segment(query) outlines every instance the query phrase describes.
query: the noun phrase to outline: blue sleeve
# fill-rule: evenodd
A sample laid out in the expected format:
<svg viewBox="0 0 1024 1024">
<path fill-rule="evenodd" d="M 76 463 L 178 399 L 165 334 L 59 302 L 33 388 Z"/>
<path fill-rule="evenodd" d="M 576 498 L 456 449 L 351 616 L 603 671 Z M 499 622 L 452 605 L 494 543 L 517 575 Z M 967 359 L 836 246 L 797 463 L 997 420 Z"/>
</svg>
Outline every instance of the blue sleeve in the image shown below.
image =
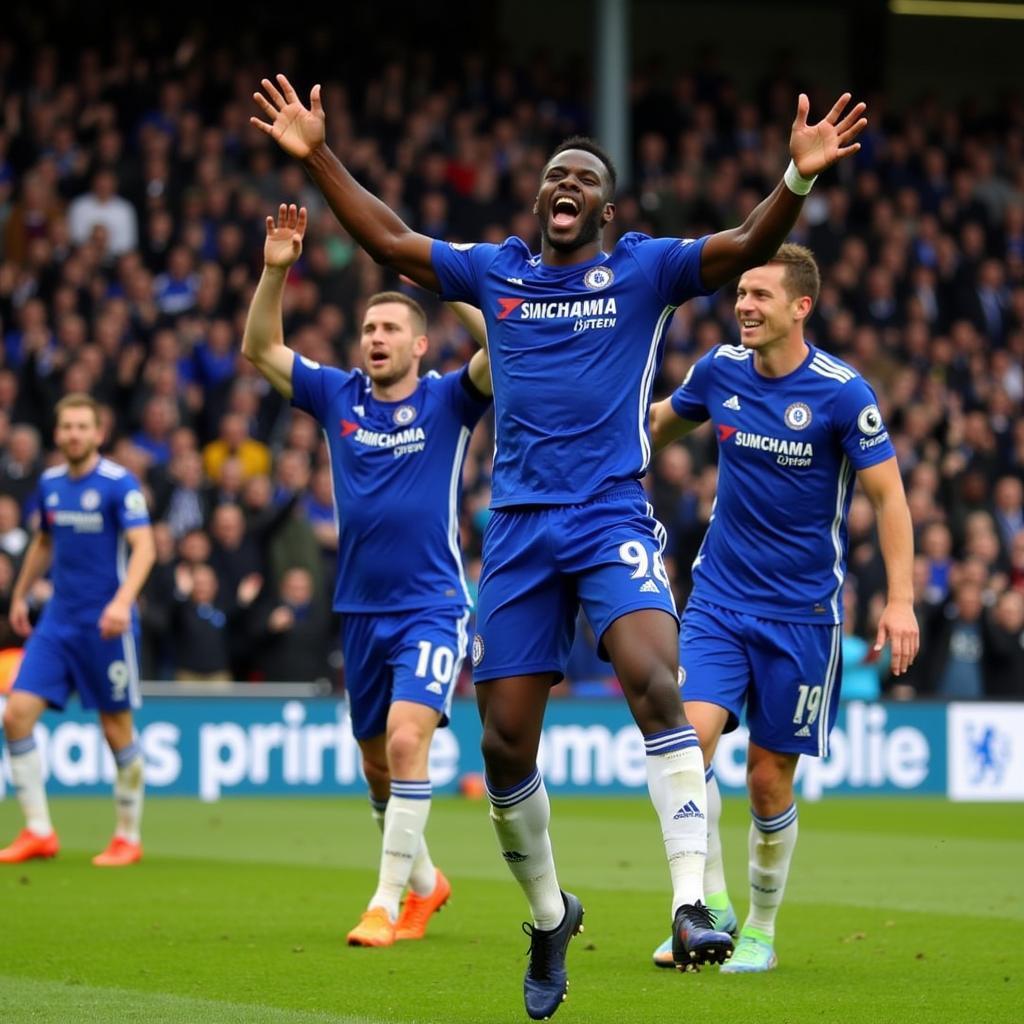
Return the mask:
<svg viewBox="0 0 1024 1024">
<path fill-rule="evenodd" d="M 643 237 L 633 247 L 633 256 L 661 299 L 667 304 L 677 306 L 694 297 L 710 294 L 711 290 L 703 286 L 701 276 L 701 261 L 702 251 L 708 236 L 697 239 L 663 238 L 655 239 Z"/>
<path fill-rule="evenodd" d="M 23 521 L 27 523 L 34 508 L 40 511 L 38 528 L 41 532 L 49 534 L 51 532 L 45 502 L 46 494 L 44 485 L 41 480 L 38 486 L 26 501 L 23 511 Z"/>
<path fill-rule="evenodd" d="M 116 516 L 119 529 L 123 531 L 137 527 L 149 525 L 150 521 L 146 500 L 138 480 L 129 473 L 116 482 L 115 499 L 117 503 Z"/>
<path fill-rule="evenodd" d="M 344 371 L 331 367 L 325 367 L 305 357 L 297 355 L 293 361 L 292 378 L 292 405 L 310 414 L 323 424 L 326 417 L 330 400 L 340 387 L 352 377 L 354 371 Z"/>
<path fill-rule="evenodd" d="M 490 397 L 482 395 L 473 384 L 469 377 L 468 366 L 444 375 L 438 384 L 446 393 L 448 401 L 462 424 L 472 430 L 493 402 Z"/>
<path fill-rule="evenodd" d="M 707 391 L 714 349 L 692 365 L 683 382 L 670 397 L 673 410 L 680 418 L 693 422 L 703 422 L 711 418 L 707 406 Z"/>
<path fill-rule="evenodd" d="M 835 430 L 843 450 L 853 466 L 858 470 L 870 467 L 895 456 L 895 451 L 877 404 L 877 399 L 870 385 L 861 377 L 856 377 L 840 387 L 833 405 L 833 421 Z"/>
<path fill-rule="evenodd" d="M 500 246 L 488 243 L 450 243 L 434 239 L 431 249 L 431 260 L 441 286 L 440 298 L 445 301 L 465 301 L 480 307 L 483 271 L 495 257 Z"/>
</svg>

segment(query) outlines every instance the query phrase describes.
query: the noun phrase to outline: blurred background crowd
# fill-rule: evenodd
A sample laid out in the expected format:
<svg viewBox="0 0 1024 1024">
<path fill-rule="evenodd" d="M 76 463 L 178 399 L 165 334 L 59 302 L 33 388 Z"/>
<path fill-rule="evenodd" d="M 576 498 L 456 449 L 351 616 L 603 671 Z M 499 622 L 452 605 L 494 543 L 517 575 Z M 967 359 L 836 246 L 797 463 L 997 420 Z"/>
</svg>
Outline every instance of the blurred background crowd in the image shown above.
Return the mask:
<svg viewBox="0 0 1024 1024">
<path fill-rule="evenodd" d="M 314 421 L 286 405 L 238 354 L 247 305 L 261 268 L 264 217 L 282 201 L 307 205 L 311 218 L 304 255 L 290 277 L 285 300 L 286 340 L 302 355 L 342 367 L 358 366 L 357 325 L 367 295 L 399 284 L 354 246 L 300 168 L 247 123 L 259 78 L 280 69 L 304 92 L 321 80 L 329 143 L 356 176 L 418 231 L 454 240 L 538 239 L 532 204 L 546 154 L 567 135 L 593 131 L 586 89 L 571 61 L 504 66 L 468 49 L 448 63 L 426 49 L 399 51 L 356 72 L 285 47 L 268 63 L 169 28 L 156 41 L 117 31 L 101 46 L 20 47 L 0 34 L 0 610 L 5 606 L 36 517 L 35 482 L 52 459 L 53 403 L 67 391 L 89 391 L 103 403 L 110 456 L 143 479 L 158 541 L 158 563 L 142 597 L 145 678 L 189 680 L 342 680 L 336 625 L 328 609 L 336 535 L 325 447 Z M 862 151 L 815 187 L 793 237 L 815 250 L 824 286 L 808 329 L 812 341 L 856 366 L 874 386 L 900 458 L 916 534 L 915 587 L 923 650 L 910 674 L 895 684 L 871 649 L 886 586 L 871 507 L 858 493 L 851 509 L 845 697 L 966 698 L 1024 696 L 1024 98 L 1017 93 L 952 106 L 930 99 L 896 110 L 874 97 Z M 787 140 L 798 91 L 807 90 L 818 113 L 833 100 L 768 56 L 758 88 L 740 87 L 709 57 L 691 68 L 638 65 L 632 79 L 633 167 L 606 244 L 628 230 L 690 237 L 735 225 L 775 186 L 788 162 Z M 681 605 L 715 493 L 715 440 L 705 428 L 660 454 L 646 483 L 668 534 L 667 560 Z M 681 307 L 671 325 L 656 394 L 665 395 L 709 347 L 737 338 L 729 289 Z M 469 578 L 478 579 L 493 440 L 487 423 L 474 433 L 465 475 L 462 535 Z M 472 341 L 448 310 L 417 293 L 431 311 L 430 369 L 454 370 L 472 354 Z M 566 689 L 581 694 L 616 692 L 583 623 Z M 0 617 L 0 648 L 19 643 Z"/>
</svg>

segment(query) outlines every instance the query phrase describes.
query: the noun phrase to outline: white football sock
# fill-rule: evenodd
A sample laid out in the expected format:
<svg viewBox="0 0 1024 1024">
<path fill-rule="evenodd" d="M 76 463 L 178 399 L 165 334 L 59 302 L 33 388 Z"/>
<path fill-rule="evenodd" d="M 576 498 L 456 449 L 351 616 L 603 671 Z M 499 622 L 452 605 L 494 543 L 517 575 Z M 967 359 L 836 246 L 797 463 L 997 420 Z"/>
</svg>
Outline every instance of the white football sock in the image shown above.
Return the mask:
<svg viewBox="0 0 1024 1024">
<path fill-rule="evenodd" d="M 782 901 L 792 855 L 795 848 L 798 832 L 797 809 L 794 802 L 787 810 L 772 818 L 764 819 L 752 813 L 752 822 L 749 833 L 749 854 L 750 910 L 743 928 L 752 928 L 769 936 L 774 936 L 775 919 Z"/>
<path fill-rule="evenodd" d="M 138 742 L 132 742 L 129 746 L 113 752 L 117 771 L 114 792 L 116 811 L 116 822 L 115 835 L 135 844 L 140 843 L 140 832 L 144 795 L 144 760 Z"/>
<path fill-rule="evenodd" d="M 9 742 L 8 747 L 12 780 L 28 829 L 38 835 L 47 837 L 53 830 L 44 786 L 41 757 L 33 736 Z"/>
<path fill-rule="evenodd" d="M 651 799 L 660 820 L 673 889 L 671 910 L 673 917 L 679 906 L 703 901 L 703 881 L 707 850 L 707 800 L 703 759 L 695 730 L 689 725 L 645 737 L 648 784 Z"/>
<path fill-rule="evenodd" d="M 437 882 L 436 871 L 424 836 L 414 859 L 409 877 L 409 888 L 419 896 L 427 896 L 433 892 Z M 387 799 L 378 802 L 371 794 L 370 799 L 372 817 L 378 825 L 379 829 L 383 834 Z"/>
<path fill-rule="evenodd" d="M 549 835 L 550 807 L 548 796 L 539 770 L 535 769 L 529 777 L 510 789 L 496 790 L 487 782 L 487 792 L 491 805 L 490 815 L 503 857 L 527 898 L 536 928 L 546 931 L 557 927 L 564 917 L 565 906 L 557 879 Z"/>
<path fill-rule="evenodd" d="M 704 888 L 707 905 L 713 909 L 724 910 L 729 906 L 729 900 L 724 872 L 724 862 L 719 828 L 722 812 L 722 802 L 719 788 L 713 769 L 709 766 L 705 773 L 708 806 L 707 819 L 708 846 L 704 877 Z"/>
<path fill-rule="evenodd" d="M 412 865 L 422 841 L 430 810 L 432 790 L 430 780 L 415 780 L 405 781 L 392 779 L 391 794 L 384 817 L 383 841 L 378 886 L 367 907 L 384 907 L 393 921 L 397 919 L 402 894 L 409 881 Z"/>
</svg>

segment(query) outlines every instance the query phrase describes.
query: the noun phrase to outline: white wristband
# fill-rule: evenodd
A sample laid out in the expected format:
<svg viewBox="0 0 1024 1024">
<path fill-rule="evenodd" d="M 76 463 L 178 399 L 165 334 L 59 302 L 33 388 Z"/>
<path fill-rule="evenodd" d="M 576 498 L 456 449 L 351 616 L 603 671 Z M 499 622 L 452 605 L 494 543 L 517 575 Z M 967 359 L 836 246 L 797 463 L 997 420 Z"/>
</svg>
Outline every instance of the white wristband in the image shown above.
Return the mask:
<svg viewBox="0 0 1024 1024">
<path fill-rule="evenodd" d="M 802 196 L 807 195 L 811 190 L 818 175 L 816 175 L 810 178 L 806 178 L 800 174 L 794 162 L 791 160 L 784 174 L 784 182 L 789 190 L 795 194 Z"/>
</svg>

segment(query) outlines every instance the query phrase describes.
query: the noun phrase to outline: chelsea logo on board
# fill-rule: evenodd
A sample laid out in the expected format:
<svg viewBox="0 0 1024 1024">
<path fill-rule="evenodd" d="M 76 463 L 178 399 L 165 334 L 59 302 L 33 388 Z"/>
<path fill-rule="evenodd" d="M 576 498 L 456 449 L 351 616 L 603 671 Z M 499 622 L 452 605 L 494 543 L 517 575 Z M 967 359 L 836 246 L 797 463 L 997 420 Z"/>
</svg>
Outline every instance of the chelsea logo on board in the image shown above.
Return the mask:
<svg viewBox="0 0 1024 1024">
<path fill-rule="evenodd" d="M 600 290 L 605 288 L 612 283 L 614 276 L 612 271 L 608 268 L 599 266 L 589 269 L 585 274 L 583 278 L 583 284 L 590 290 Z"/>
<path fill-rule="evenodd" d="M 797 402 L 788 406 L 784 414 L 784 421 L 787 426 L 794 430 L 801 430 L 807 427 L 810 423 L 812 419 L 811 409 L 805 403 Z"/>
<path fill-rule="evenodd" d="M 401 426 L 405 426 L 412 422 L 416 417 L 417 413 L 415 408 L 411 405 L 402 405 L 395 410 L 393 414 L 393 419 L 396 425 Z"/>
</svg>

